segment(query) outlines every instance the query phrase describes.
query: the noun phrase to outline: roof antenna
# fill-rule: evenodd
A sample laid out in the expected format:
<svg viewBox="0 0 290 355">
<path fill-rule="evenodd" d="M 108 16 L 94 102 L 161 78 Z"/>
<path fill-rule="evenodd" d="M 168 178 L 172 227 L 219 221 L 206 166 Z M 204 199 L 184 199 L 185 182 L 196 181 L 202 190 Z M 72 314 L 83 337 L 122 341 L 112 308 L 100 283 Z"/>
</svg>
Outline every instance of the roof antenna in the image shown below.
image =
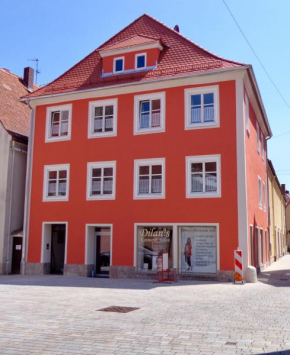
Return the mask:
<svg viewBox="0 0 290 355">
<path fill-rule="evenodd" d="M 41 73 L 39 69 L 38 68 L 38 63 L 39 59 L 37 58 L 33 58 L 35 59 L 28 59 L 28 61 L 32 61 L 36 62 L 35 67 L 35 75 L 36 73 L 35 78 L 35 84 L 37 84 L 37 75 Z"/>
<path fill-rule="evenodd" d="M 175 25 L 174 30 L 179 33 L 179 26 L 177 25 Z"/>
</svg>

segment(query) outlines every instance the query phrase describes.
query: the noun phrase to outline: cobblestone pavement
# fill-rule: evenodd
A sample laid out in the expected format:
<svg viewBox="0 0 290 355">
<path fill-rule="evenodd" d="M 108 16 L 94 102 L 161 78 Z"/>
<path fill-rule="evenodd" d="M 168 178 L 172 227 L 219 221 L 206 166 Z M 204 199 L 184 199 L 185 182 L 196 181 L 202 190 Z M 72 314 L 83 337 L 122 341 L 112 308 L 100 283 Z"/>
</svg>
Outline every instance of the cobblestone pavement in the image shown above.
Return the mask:
<svg viewBox="0 0 290 355">
<path fill-rule="evenodd" d="M 180 282 L 169 285 L 159 285 L 147 280 L 118 280 L 55 276 L 0 276 L 0 354 L 131 354 L 257 354 L 261 353 L 290 354 L 290 255 L 287 255 L 261 273 L 259 284 L 234 285 L 229 283 L 197 282 Z M 107 306 L 127 306 L 141 308 L 129 313 L 113 313 L 96 311 Z"/>
</svg>

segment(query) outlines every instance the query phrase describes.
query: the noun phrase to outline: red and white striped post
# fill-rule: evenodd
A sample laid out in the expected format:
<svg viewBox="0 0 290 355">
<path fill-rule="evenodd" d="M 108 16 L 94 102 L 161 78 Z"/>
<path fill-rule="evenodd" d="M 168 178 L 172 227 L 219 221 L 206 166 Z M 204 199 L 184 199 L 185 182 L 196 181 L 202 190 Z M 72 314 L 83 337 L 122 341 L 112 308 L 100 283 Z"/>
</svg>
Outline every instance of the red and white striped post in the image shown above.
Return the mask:
<svg viewBox="0 0 290 355">
<path fill-rule="evenodd" d="M 234 251 L 235 272 L 234 277 L 234 283 L 244 283 L 243 274 L 243 264 L 242 251 L 237 248 L 238 249 Z"/>
</svg>

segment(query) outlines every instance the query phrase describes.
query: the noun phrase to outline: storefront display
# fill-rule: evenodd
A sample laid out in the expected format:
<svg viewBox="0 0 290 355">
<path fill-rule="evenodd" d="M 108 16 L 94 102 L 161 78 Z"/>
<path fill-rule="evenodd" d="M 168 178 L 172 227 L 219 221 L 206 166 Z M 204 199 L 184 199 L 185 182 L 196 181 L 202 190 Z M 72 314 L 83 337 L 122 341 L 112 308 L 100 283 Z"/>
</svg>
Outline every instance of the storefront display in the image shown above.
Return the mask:
<svg viewBox="0 0 290 355">
<path fill-rule="evenodd" d="M 138 227 L 137 234 L 138 232 L 138 270 L 142 270 L 144 271 L 151 270 L 155 271 L 161 267 L 160 263 L 162 259 L 163 254 L 168 254 L 168 263 L 166 258 L 166 263 L 170 269 L 173 263 L 172 256 L 172 235 L 173 231 L 172 227 L 148 226 L 144 226 L 142 227 Z"/>
<path fill-rule="evenodd" d="M 183 273 L 216 273 L 217 269 L 217 228 L 214 226 L 191 226 L 179 228 L 180 251 L 180 271 Z"/>
</svg>

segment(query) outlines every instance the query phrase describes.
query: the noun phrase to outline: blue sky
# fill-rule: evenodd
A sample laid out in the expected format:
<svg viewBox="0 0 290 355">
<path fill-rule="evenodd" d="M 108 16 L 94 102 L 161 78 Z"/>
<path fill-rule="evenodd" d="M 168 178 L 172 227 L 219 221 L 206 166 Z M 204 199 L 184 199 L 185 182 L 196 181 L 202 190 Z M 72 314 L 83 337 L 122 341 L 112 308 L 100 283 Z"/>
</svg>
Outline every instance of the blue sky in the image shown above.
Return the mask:
<svg viewBox="0 0 290 355">
<path fill-rule="evenodd" d="M 201 46 L 220 56 L 253 65 L 255 73 L 274 136 L 268 143 L 269 157 L 273 162 L 281 183 L 285 183 L 290 189 L 290 134 L 275 138 L 275 135 L 290 131 L 290 110 L 276 91 L 236 26 L 222 0 L 137 0 L 106 0 L 51 0 L 47 1 L 27 0 L 0 0 L 1 9 L 0 16 L 0 67 L 6 68 L 18 75 L 22 76 L 24 67 L 35 65 L 27 59 L 38 58 L 41 73 L 38 77 L 38 84 L 46 84 L 53 80 L 80 60 L 117 32 L 141 15 L 147 13 L 170 27 L 178 24 L 182 34 Z M 290 0 L 225 0 L 268 72 L 290 106 L 290 48 L 289 44 L 290 26 Z"/>
</svg>

